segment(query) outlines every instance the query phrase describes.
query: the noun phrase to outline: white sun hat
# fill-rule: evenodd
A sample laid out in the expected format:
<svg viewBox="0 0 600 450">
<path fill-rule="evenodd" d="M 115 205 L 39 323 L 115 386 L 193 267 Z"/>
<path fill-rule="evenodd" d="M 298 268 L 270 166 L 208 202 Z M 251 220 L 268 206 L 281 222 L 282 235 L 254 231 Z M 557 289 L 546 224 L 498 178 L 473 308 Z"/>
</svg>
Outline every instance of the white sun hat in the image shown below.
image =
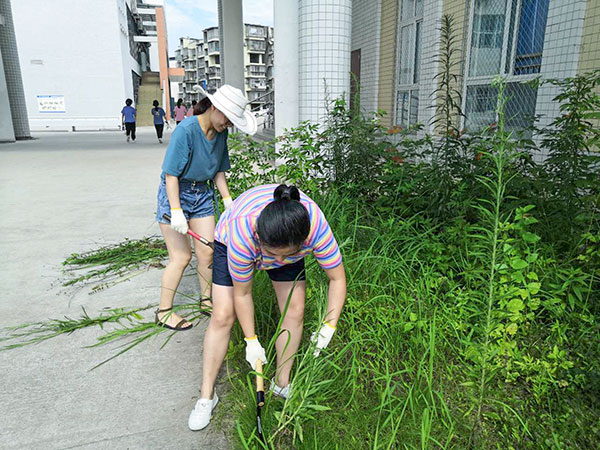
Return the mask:
<svg viewBox="0 0 600 450">
<path fill-rule="evenodd" d="M 246 109 L 248 101 L 241 90 L 230 85 L 226 84 L 217 89 L 215 93 L 211 94 L 207 93 L 200 85 L 195 85 L 194 89 L 209 98 L 212 104 L 228 118 L 232 124 L 242 131 L 250 135 L 254 135 L 257 130 L 257 119 L 251 112 Z"/>
</svg>

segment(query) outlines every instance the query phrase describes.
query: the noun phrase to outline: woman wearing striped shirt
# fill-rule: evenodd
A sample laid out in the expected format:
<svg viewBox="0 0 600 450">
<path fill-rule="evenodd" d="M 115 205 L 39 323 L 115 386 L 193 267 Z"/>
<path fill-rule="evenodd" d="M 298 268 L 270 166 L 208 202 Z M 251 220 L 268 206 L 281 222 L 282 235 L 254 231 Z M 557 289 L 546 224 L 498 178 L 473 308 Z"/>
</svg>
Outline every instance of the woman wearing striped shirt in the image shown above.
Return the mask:
<svg viewBox="0 0 600 450">
<path fill-rule="evenodd" d="M 283 332 L 276 341 L 277 369 L 271 388 L 276 395 L 288 397 L 290 389 L 289 381 L 294 355 L 299 347 L 302 335 L 306 287 L 304 264 L 304 257 L 312 253 L 329 278 L 328 302 L 326 315 L 318 332 L 313 334 L 313 340 L 316 344 L 315 356 L 328 345 L 333 335 L 345 301 L 346 291 L 346 279 L 340 251 L 330 227 L 316 203 L 293 186 L 262 185 L 251 189 L 242 194 L 220 218 L 215 231 L 215 250 L 213 258 L 213 312 L 204 342 L 202 394 L 189 418 L 189 428 L 199 430 L 207 426 L 218 400 L 214 387 L 216 378 L 227 351 L 231 329 L 237 316 L 245 336 L 247 360 L 254 370 L 259 359 L 266 363 L 265 351 L 255 333 L 252 281 L 254 270 L 266 270 L 273 284 L 280 310 L 282 313 L 290 296 L 289 305 L 282 324 Z"/>
</svg>

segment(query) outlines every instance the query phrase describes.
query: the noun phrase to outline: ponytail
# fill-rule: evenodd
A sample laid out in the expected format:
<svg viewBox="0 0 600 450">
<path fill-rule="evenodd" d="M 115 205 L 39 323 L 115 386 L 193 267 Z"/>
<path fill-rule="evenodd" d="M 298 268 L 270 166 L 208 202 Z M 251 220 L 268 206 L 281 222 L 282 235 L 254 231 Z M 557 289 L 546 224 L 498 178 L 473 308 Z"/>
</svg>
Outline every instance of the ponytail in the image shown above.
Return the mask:
<svg viewBox="0 0 600 450">
<path fill-rule="evenodd" d="M 289 186 L 282 184 L 277 187 L 274 192 L 274 201 L 268 204 L 262 211 L 257 220 L 257 233 L 261 243 L 271 248 L 294 247 L 301 247 L 310 232 L 310 219 L 308 211 L 300 202 L 300 191 L 294 186 Z"/>
</svg>

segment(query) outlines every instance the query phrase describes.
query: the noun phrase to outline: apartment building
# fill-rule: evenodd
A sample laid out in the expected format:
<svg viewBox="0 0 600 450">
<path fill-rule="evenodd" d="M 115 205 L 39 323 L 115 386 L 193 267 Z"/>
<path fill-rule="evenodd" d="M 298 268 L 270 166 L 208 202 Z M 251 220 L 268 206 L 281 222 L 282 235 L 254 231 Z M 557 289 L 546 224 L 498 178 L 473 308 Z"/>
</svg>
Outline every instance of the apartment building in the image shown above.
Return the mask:
<svg viewBox="0 0 600 450">
<path fill-rule="evenodd" d="M 193 86 L 198 84 L 209 90 L 214 90 L 222 85 L 221 66 L 220 35 L 218 27 L 210 27 L 202 31 L 202 38 L 196 38 L 184 37 L 180 38 L 180 44 L 176 52 L 176 57 L 179 67 L 183 67 L 185 72 L 184 80 L 179 86 L 180 97 L 187 103 L 200 98 L 200 94 L 193 90 Z M 252 108 L 257 108 L 268 102 L 267 94 L 272 91 L 273 41 L 273 27 L 251 24 L 244 24 L 244 42 L 245 92 L 250 102 Z"/>
</svg>

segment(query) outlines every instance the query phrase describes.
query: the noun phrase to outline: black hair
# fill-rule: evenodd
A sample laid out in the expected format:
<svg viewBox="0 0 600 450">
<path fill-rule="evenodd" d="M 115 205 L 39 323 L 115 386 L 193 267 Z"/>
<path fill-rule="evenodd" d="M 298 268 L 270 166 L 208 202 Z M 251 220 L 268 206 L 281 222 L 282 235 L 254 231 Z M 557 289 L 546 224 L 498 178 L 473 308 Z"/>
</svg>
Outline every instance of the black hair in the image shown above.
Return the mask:
<svg viewBox="0 0 600 450">
<path fill-rule="evenodd" d="M 294 186 L 288 186 L 282 183 L 274 191 L 274 201 L 268 204 L 260 214 L 257 220 L 257 232 L 260 242 L 265 245 L 272 248 L 291 247 L 300 247 L 308 236 L 310 231 L 310 219 L 308 211 L 300 202 L 300 194 L 298 189 Z"/>
<path fill-rule="evenodd" d="M 133 102 L 133 100 L 129 98 L 125 100 L 125 102 L 127 106 L 131 106 L 131 105 Z"/>
<path fill-rule="evenodd" d="M 204 98 L 195 104 L 193 108 L 193 115 L 198 115 L 202 114 L 208 110 L 212 104 L 212 103 L 208 97 L 204 97 Z"/>
<path fill-rule="evenodd" d="M 192 100 L 191 104 L 192 106 L 192 107 L 196 105 L 197 103 L 197 101 L 196 100 Z"/>
<path fill-rule="evenodd" d="M 183 99 L 181 98 L 179 98 L 177 102 L 177 106 L 180 107 L 181 107 L 182 103 L 183 103 Z"/>
<path fill-rule="evenodd" d="M 159 105 L 159 104 L 158 100 L 154 100 L 153 102 L 153 106 L 154 106 L 156 111 L 158 111 Z"/>
</svg>

